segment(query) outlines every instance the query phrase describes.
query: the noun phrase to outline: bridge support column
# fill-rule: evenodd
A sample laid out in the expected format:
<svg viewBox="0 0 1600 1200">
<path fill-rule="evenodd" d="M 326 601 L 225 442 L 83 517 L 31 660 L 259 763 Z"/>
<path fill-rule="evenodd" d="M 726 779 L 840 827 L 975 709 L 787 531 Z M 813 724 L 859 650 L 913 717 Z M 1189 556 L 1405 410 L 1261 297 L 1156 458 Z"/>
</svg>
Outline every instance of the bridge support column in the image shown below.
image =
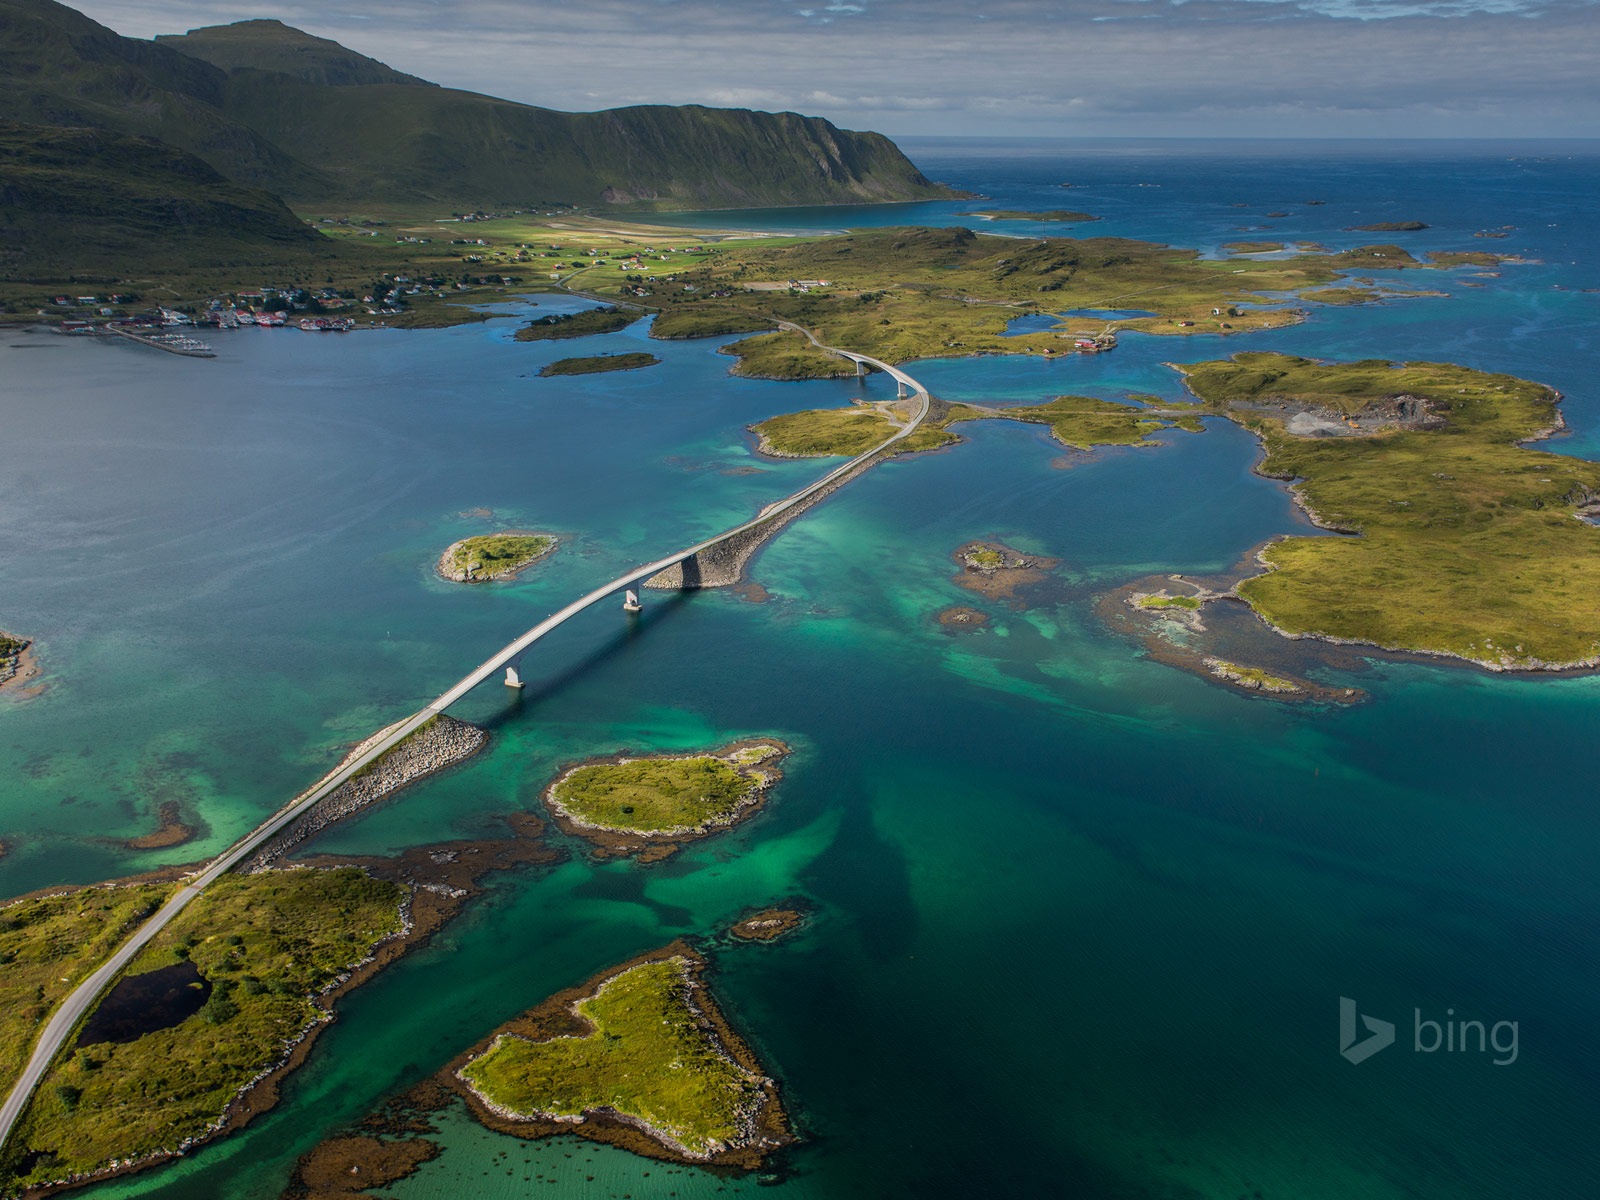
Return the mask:
<svg viewBox="0 0 1600 1200">
<path fill-rule="evenodd" d="M 525 685 L 519 675 L 520 659 L 506 667 L 505 686 L 521 690 Z"/>
<path fill-rule="evenodd" d="M 867 373 L 865 363 L 859 360 L 855 360 L 856 375 L 858 378 L 865 377 Z"/>
<path fill-rule="evenodd" d="M 897 397 L 903 399 L 910 394 L 904 381 L 897 378 Z"/>
</svg>

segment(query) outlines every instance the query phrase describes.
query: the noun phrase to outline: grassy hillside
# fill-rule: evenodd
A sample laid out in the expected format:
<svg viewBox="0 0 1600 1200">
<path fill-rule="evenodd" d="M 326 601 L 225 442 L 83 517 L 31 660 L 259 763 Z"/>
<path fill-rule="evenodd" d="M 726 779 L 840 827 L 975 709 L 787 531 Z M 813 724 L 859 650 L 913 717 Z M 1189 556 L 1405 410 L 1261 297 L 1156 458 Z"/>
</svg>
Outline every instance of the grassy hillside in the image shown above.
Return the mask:
<svg viewBox="0 0 1600 1200">
<path fill-rule="evenodd" d="M 306 202 L 339 199 L 433 200 L 453 207 L 540 207 L 553 206 L 655 208 L 734 207 L 908 200 L 942 195 L 882 135 L 844 133 L 818 117 L 692 107 L 648 106 L 584 114 L 563 113 L 450 89 L 391 84 L 344 86 L 306 84 L 288 75 L 246 69 L 230 75 L 223 104 L 228 115 L 295 154 L 333 184 L 331 191 L 315 186 L 290 192 Z"/>
<path fill-rule="evenodd" d="M 435 86 L 340 46 L 273 21 L 257 20 L 162 37 L 159 43 L 228 73 L 220 103 L 226 114 L 314 169 L 316 176 L 286 192 L 298 200 L 435 201 L 457 207 L 537 207 L 556 205 L 662 208 L 782 205 L 910 200 L 947 194 L 927 181 L 888 139 L 877 134 L 845 132 L 816 117 L 697 107 L 643 106 L 592 113 L 566 113 Z"/>
<path fill-rule="evenodd" d="M 132 135 L 153 136 L 196 155 L 233 181 L 284 192 L 314 190 L 319 184 L 314 172 L 254 131 L 226 115 L 221 109 L 226 72 L 164 46 L 123 37 L 71 9 L 47 0 L 0 0 L 0 119 L 49 126 L 97 126 Z"/>
<path fill-rule="evenodd" d="M 333 252 L 332 244 L 298 220 L 280 200 L 264 191 L 231 183 L 199 158 L 153 139 L 128 136 L 103 129 L 55 128 L 0 121 L 0 279 L 68 280 L 89 265 L 101 270 L 124 268 L 158 256 L 166 268 L 285 262 Z"/>
</svg>

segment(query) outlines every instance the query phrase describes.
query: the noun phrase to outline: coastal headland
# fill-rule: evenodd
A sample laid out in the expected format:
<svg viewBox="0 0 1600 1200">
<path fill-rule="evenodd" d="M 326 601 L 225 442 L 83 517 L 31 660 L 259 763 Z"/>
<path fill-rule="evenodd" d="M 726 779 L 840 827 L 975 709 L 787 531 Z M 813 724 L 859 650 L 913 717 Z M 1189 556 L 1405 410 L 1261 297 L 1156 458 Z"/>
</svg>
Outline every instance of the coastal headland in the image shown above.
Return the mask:
<svg viewBox="0 0 1600 1200">
<path fill-rule="evenodd" d="M 1186 384 L 1208 410 L 1226 415 L 1257 434 L 1265 450 L 1258 472 L 1291 482 L 1290 493 L 1318 526 L 1352 536 L 1280 539 L 1258 554 L 1265 571 L 1239 583 L 1236 593 L 1267 623 L 1289 637 L 1311 637 L 1458 658 L 1493 671 L 1564 670 L 1600 667 L 1600 639 L 1590 615 L 1600 582 L 1600 528 L 1583 518 L 1600 504 L 1600 465 L 1528 446 L 1561 430 L 1556 391 L 1534 382 L 1443 363 L 1370 361 L 1330 363 L 1278 354 L 1247 353 L 1226 360 L 1180 365 Z"/>
<path fill-rule="evenodd" d="M 653 862 L 676 851 L 682 845 L 739 824 L 756 814 L 782 777 L 781 762 L 793 751 L 777 738 L 743 739 L 704 754 L 635 756 L 624 753 L 579 763 L 563 770 L 542 793 L 545 806 L 558 829 L 589 842 L 598 857 L 635 856 Z"/>
</svg>

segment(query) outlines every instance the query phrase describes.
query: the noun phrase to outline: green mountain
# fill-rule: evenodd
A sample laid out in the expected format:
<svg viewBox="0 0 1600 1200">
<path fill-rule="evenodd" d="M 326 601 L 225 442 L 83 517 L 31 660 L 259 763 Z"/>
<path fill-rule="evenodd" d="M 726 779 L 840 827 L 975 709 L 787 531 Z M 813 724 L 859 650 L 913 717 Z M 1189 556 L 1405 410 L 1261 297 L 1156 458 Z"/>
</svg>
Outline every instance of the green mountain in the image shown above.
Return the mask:
<svg viewBox="0 0 1600 1200">
<path fill-rule="evenodd" d="M 340 86 L 392 84 L 432 87 L 437 86 L 350 50 L 331 40 L 315 37 L 273 19 L 257 19 L 198 29 L 183 35 L 158 35 L 154 41 L 229 72 L 241 69 L 252 69 L 288 75 L 305 83 Z"/>
<path fill-rule="evenodd" d="M 457 208 L 556 205 L 633 208 L 741 207 L 910 200 L 950 195 L 924 178 L 887 137 L 844 131 L 821 119 L 741 110 L 648 106 L 575 115 L 435 86 L 342 47 L 271 20 L 248 21 L 147 41 L 125 38 L 53 0 L 0 0 L 0 118 L 43 126 L 91 126 L 158 138 L 203 159 L 233 182 L 268 188 L 302 206 L 438 204 Z"/>
<path fill-rule="evenodd" d="M 229 182 L 201 159 L 162 142 L 103 129 L 45 127 L 0 121 L 0 279 L 71 280 L 75 274 L 115 272 L 158 260 L 166 270 L 281 261 L 314 250 L 325 242 L 271 193 Z"/>
<path fill-rule="evenodd" d="M 286 193 L 311 191 L 328 184 L 291 156 L 221 110 L 228 73 L 210 64 L 154 43 L 125 38 L 69 8 L 48 0 L 0 0 L 0 119 L 49 126 L 95 126 L 133 135 L 153 136 L 200 157 L 230 179 Z"/>
</svg>

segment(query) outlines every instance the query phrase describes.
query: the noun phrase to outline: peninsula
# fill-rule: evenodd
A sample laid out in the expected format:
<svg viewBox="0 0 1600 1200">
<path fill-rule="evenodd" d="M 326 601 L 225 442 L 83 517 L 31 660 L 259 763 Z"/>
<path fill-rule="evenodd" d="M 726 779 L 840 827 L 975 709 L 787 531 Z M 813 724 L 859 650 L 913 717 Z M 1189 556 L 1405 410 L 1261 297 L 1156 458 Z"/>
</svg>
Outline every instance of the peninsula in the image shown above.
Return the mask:
<svg viewBox="0 0 1600 1200">
<path fill-rule="evenodd" d="M 1355 536 L 1282 539 L 1260 553 L 1265 572 L 1240 583 L 1236 592 L 1265 620 L 1283 633 L 1461 658 L 1492 670 L 1554 670 L 1600 666 L 1600 640 L 1592 619 L 1594 595 L 1600 594 L 1600 529 L 1583 518 L 1600 502 L 1600 464 L 1528 447 L 1560 430 L 1559 394 L 1542 384 L 1449 364 L 1374 360 L 1335 364 L 1268 352 L 1177 367 L 1200 402 L 1257 433 L 1266 451 L 1259 472 L 1293 482 L 1290 491 L 1318 525 Z"/>
</svg>

